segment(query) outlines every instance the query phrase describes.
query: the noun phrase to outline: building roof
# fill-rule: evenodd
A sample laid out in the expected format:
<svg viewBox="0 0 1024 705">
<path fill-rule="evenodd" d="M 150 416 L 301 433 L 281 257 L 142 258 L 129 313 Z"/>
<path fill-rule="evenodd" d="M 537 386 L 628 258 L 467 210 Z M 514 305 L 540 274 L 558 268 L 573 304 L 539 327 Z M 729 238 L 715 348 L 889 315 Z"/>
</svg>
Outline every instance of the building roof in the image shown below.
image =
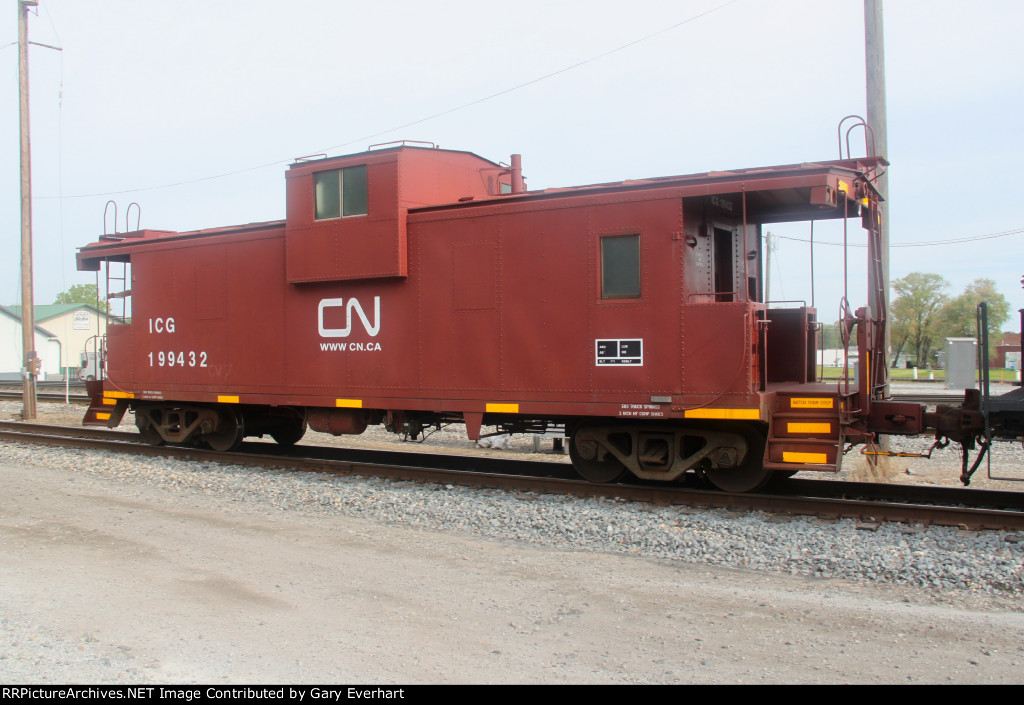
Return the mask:
<svg viewBox="0 0 1024 705">
<path fill-rule="evenodd" d="M 20 307 L 8 307 L 0 305 L 0 314 L 5 315 L 21 324 L 20 310 Z M 35 325 L 35 331 L 46 336 L 46 337 L 54 339 L 59 337 L 39 325 Z M 19 310 L 14 311 L 15 308 Z"/>
<path fill-rule="evenodd" d="M 94 305 L 82 303 L 72 303 L 68 304 L 60 304 L 34 305 L 35 319 L 38 322 L 48 320 L 62 315 L 72 311 L 79 310 L 84 308 L 92 311 L 101 316 L 107 316 L 105 312 L 101 311 Z M 20 319 L 21 309 L 21 305 L 11 305 L 13 306 L 0 307 L 8 310 Z"/>
</svg>

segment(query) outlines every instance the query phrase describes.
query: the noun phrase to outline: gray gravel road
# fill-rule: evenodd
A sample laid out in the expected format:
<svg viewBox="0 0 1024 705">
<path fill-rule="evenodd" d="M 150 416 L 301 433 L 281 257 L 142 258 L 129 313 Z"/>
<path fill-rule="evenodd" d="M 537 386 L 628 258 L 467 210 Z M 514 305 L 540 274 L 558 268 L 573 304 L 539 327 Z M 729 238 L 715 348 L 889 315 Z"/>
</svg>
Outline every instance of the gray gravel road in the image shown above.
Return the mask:
<svg viewBox="0 0 1024 705">
<path fill-rule="evenodd" d="M 12 682 L 304 683 L 570 683 L 905 682 L 1014 683 L 1024 681 L 1024 614 L 1021 609 L 1023 547 L 1000 533 L 885 527 L 875 532 L 858 531 L 852 522 L 817 522 L 523 495 L 352 478 L 343 479 L 0 444 L 0 681 Z"/>
</svg>

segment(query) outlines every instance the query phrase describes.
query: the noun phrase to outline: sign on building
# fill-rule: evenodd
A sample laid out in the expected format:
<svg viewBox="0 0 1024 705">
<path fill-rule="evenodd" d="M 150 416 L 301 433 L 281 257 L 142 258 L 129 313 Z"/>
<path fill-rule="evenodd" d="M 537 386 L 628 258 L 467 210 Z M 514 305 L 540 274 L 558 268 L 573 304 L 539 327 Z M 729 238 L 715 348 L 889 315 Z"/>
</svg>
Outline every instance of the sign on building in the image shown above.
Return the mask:
<svg viewBox="0 0 1024 705">
<path fill-rule="evenodd" d="M 88 311 L 79 310 L 74 312 L 73 321 L 73 330 L 90 330 L 90 317 Z"/>
</svg>

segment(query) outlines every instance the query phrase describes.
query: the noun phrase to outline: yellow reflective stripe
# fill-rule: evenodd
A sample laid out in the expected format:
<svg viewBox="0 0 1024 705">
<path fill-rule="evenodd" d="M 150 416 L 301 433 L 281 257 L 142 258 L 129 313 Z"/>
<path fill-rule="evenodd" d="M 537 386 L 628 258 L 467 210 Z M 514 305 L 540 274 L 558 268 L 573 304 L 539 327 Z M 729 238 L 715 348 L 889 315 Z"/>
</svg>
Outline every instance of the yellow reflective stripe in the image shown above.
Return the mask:
<svg viewBox="0 0 1024 705">
<path fill-rule="evenodd" d="M 867 381 L 867 387 L 870 395 L 871 385 L 871 352 L 867 350 L 866 355 L 866 366 L 865 366 Z"/>
<path fill-rule="evenodd" d="M 486 412 L 491 413 L 519 413 L 519 403 L 486 403 Z"/>
<path fill-rule="evenodd" d="M 823 453 L 810 453 L 788 452 L 783 451 L 783 462 L 790 463 L 819 464 L 827 464 L 828 460 L 827 455 Z"/>
<path fill-rule="evenodd" d="M 787 431 L 790 433 L 831 433 L 831 423 L 787 423 Z"/>
<path fill-rule="evenodd" d="M 345 408 L 363 408 L 363 401 L 360 399 L 336 399 L 336 407 Z"/>
<path fill-rule="evenodd" d="M 101 402 L 105 405 L 115 405 L 117 404 L 117 400 L 112 398 L 104 397 Z"/>
<path fill-rule="evenodd" d="M 239 403 L 239 397 L 234 395 L 218 395 L 217 400 L 220 403 Z"/>
<path fill-rule="evenodd" d="M 756 408 L 723 409 L 721 408 L 702 408 L 688 410 L 684 412 L 684 418 L 715 419 L 746 420 L 760 420 L 760 410 Z"/>
<path fill-rule="evenodd" d="M 110 413 L 97 413 L 95 417 L 99 420 L 106 420 L 110 419 L 111 415 Z"/>
<path fill-rule="evenodd" d="M 134 398 L 134 393 L 127 392 L 113 391 L 104 391 L 104 396 L 117 399 L 129 399 Z"/>
<path fill-rule="evenodd" d="M 790 408 L 834 408 L 834 398 L 791 398 L 790 403 Z"/>
<path fill-rule="evenodd" d="M 845 193 L 849 194 L 850 190 L 850 185 L 846 182 L 840 179 L 838 182 L 838 190 L 842 191 Z"/>
</svg>

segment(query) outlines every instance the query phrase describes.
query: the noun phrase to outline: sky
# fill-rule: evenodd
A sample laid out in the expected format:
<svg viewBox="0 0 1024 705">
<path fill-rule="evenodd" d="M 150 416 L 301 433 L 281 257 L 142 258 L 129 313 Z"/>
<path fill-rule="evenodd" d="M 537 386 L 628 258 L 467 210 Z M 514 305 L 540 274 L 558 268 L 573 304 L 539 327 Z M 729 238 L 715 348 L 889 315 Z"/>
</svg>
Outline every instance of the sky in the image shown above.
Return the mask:
<svg viewBox="0 0 1024 705">
<path fill-rule="evenodd" d="M 46 304 L 73 284 L 94 282 L 94 274 L 75 271 L 74 252 L 103 233 L 105 203 L 115 200 L 121 232 L 129 203 L 139 203 L 142 227 L 181 231 L 284 218 L 284 172 L 294 157 L 345 154 L 396 139 L 422 140 L 499 161 L 521 152 L 529 189 L 834 159 L 839 157 L 837 126 L 846 115 L 865 115 L 863 0 L 520 0 L 516 3 L 308 0 L 179 0 L 167 2 L 43 0 L 29 19 L 29 39 L 63 48 L 30 47 L 35 301 Z M 1015 310 L 1024 307 L 1024 214 L 1015 159 L 1023 155 L 1024 4 L 1013 0 L 884 0 L 892 279 L 917 271 L 942 274 L 954 296 L 977 277 L 991 278 Z M 3 0 L 0 37 L 0 304 L 20 302 L 20 246 L 16 0 Z M 839 246 L 817 245 L 812 295 L 807 223 L 773 225 L 772 299 L 815 301 L 822 321 L 836 320 L 844 289 Z M 847 290 L 852 308 L 865 304 L 865 250 L 854 246 Z M 814 235 L 818 243 L 842 239 L 834 224 L 818 223 Z M 864 154 L 864 139 L 853 133 L 853 154 Z M 865 242 L 860 227 L 851 227 L 852 242 Z M 1017 330 L 1015 314 L 1002 327 Z"/>
</svg>

